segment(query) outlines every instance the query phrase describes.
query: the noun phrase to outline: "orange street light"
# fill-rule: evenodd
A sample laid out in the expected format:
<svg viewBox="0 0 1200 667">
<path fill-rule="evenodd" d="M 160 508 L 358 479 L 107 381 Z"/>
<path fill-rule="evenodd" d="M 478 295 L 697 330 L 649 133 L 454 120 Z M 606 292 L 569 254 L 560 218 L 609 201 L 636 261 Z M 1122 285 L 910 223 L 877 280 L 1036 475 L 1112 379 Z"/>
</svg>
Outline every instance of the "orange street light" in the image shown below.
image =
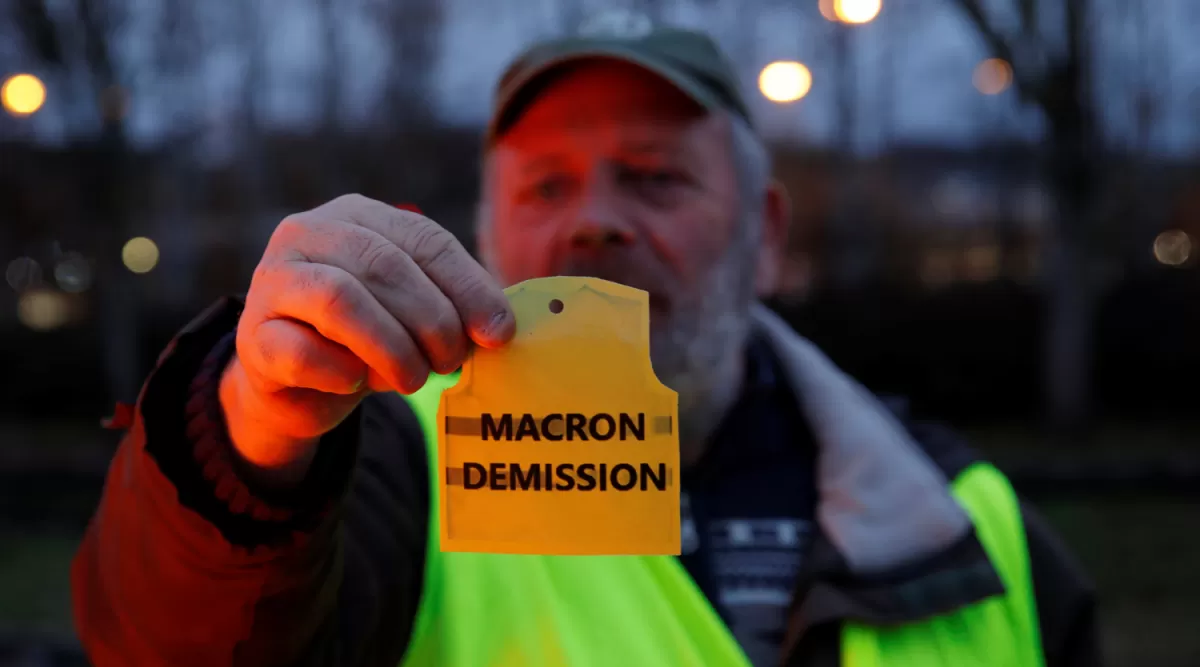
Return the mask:
<svg viewBox="0 0 1200 667">
<path fill-rule="evenodd" d="M 1013 71 L 1008 62 L 998 58 L 991 58 L 983 61 L 976 66 L 973 75 L 973 83 L 979 92 L 985 95 L 996 95 L 1006 91 L 1013 81 Z"/>
<path fill-rule="evenodd" d="M 44 104 L 46 97 L 46 89 L 41 80 L 30 74 L 18 74 L 8 78 L 0 88 L 0 103 L 11 114 L 15 116 L 28 116 L 38 111 Z"/>
<path fill-rule="evenodd" d="M 854 25 L 865 24 L 875 19 L 882 10 L 882 0 L 819 0 L 819 7 L 822 14 L 826 19 Z"/>
<path fill-rule="evenodd" d="M 793 61 L 776 61 L 765 66 L 761 72 L 758 80 L 760 92 L 770 101 L 778 103 L 790 103 L 801 99 L 807 95 L 812 85 L 812 76 L 810 70 L 801 63 Z"/>
</svg>

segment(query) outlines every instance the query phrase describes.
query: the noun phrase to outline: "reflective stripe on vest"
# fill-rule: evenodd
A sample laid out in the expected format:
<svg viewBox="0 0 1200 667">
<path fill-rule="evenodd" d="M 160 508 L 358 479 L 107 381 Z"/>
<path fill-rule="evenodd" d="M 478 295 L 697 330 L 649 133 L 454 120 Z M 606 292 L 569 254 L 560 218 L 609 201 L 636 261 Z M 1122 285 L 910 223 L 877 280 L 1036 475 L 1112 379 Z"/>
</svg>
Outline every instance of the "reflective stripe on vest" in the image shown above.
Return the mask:
<svg viewBox="0 0 1200 667">
<path fill-rule="evenodd" d="M 438 484 L 431 484 L 430 526 L 423 595 L 403 666 L 408 667 L 630 667 L 646 665 L 749 667 L 749 663 L 731 633 L 675 557 L 611 556 L 539 556 L 440 552 Z M 986 549 L 999 566 L 1009 593 L 930 621 L 885 631 L 847 624 L 843 642 L 844 664 L 856 667 L 898 667 L 902 665 L 1041 666 L 1023 536 L 1013 540 L 1013 528 L 1024 535 L 1014 500 L 995 500 L 998 492 L 1012 493 L 1003 477 L 989 466 L 974 466 L 956 481 L 954 489 L 975 520 Z M 433 376 L 423 389 L 407 398 L 425 432 L 431 479 L 440 479 L 437 458 L 437 414 L 441 392 L 457 382 L 457 376 Z M 1007 577 L 1013 560 L 1025 563 L 1025 576 Z M 1013 661 L 979 661 L 979 656 L 1012 656 Z M 1029 598 L 1029 612 L 1016 613 L 1018 602 Z M 1037 661 L 1020 661 L 1036 653 Z"/>
</svg>

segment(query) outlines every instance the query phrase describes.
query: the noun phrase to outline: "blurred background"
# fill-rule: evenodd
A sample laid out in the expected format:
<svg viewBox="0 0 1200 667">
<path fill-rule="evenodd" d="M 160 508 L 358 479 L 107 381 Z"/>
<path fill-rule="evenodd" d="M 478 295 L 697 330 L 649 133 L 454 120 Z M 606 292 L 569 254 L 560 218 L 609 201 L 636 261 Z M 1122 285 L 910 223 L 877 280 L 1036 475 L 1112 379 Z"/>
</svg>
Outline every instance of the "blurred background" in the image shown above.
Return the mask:
<svg viewBox="0 0 1200 667">
<path fill-rule="evenodd" d="M 1054 522 L 1100 585 L 1105 646 L 1111 666 L 1200 666 L 1200 414 L 1196 413 L 1200 349 L 1200 1 L 1182 0 L 264 0 L 0 0 L 0 262 L 6 281 L 0 288 L 0 665 L 83 665 L 70 625 L 67 570 L 118 437 L 100 426 L 117 401 L 133 401 L 145 374 L 174 332 L 217 296 L 242 291 L 272 229 L 283 216 L 349 191 L 420 208 L 470 243 L 478 151 L 491 88 L 507 58 L 533 39 L 566 31 L 594 12 L 621 7 L 712 32 L 734 59 L 795 206 L 789 269 L 773 306 L 874 390 L 904 395 L 915 414 L 948 420 L 970 436 Z"/>
</svg>

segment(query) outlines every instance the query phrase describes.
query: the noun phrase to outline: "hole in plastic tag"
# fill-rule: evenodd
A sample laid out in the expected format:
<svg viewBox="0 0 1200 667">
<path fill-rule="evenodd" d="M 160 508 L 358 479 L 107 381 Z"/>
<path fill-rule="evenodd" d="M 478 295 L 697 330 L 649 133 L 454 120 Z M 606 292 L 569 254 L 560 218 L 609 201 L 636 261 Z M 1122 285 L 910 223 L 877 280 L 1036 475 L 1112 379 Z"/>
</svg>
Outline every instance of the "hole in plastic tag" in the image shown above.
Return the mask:
<svg viewBox="0 0 1200 667">
<path fill-rule="evenodd" d="M 679 464 L 677 395 L 654 376 L 650 360 L 648 295 L 640 290 L 593 278 L 555 277 L 525 281 L 506 290 L 516 316 L 517 334 L 510 344 L 498 350 L 476 348 L 464 366 L 458 384 L 443 393 L 439 409 L 440 517 L 442 551 L 532 554 L 680 554 Z"/>
</svg>

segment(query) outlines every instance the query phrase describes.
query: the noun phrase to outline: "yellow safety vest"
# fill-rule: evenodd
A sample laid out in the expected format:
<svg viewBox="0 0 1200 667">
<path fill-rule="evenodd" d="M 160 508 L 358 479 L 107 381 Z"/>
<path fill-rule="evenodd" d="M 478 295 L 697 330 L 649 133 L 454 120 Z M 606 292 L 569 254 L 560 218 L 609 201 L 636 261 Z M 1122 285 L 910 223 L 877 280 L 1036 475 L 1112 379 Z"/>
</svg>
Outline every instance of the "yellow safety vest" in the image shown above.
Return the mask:
<svg viewBox="0 0 1200 667">
<path fill-rule="evenodd" d="M 540 556 L 441 552 L 439 545 L 437 484 L 432 484 L 431 518 L 423 597 L 402 667 L 750 667 L 747 659 L 726 626 L 676 558 L 657 556 Z M 953 483 L 952 490 L 973 520 L 980 539 L 1005 585 L 1006 592 L 943 615 L 895 627 L 874 627 L 847 621 L 841 638 L 844 667 L 1044 667 L 1025 538 L 1016 496 L 1005 477 L 989 464 L 969 466 Z M 456 382 L 457 376 L 434 376 L 422 390 L 407 398 L 425 431 L 431 479 L 438 480 L 437 413 L 441 392 Z"/>
</svg>

